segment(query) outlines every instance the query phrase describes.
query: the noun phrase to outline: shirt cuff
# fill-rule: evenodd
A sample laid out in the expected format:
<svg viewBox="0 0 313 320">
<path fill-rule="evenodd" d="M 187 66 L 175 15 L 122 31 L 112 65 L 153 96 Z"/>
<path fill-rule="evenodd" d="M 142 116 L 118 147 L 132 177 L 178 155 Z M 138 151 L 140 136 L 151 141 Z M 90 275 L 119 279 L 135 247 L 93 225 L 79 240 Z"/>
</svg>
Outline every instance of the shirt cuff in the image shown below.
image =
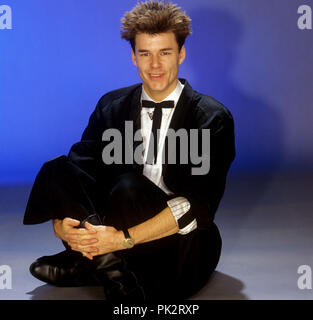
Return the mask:
<svg viewBox="0 0 313 320">
<path fill-rule="evenodd" d="M 192 231 L 197 228 L 197 223 L 195 218 L 191 215 L 190 208 L 190 204 L 189 202 L 186 198 L 182 197 L 176 197 L 172 199 L 167 201 L 167 204 L 171 210 L 179 228 L 179 229 L 178 233 L 183 235 L 188 233 Z"/>
</svg>

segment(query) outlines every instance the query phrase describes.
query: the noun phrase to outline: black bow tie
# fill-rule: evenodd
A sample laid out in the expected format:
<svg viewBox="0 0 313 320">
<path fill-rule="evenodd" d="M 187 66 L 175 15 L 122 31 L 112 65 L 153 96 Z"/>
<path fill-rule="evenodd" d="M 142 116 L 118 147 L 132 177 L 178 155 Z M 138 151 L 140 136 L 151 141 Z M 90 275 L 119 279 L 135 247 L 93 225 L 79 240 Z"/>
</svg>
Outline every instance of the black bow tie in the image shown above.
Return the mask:
<svg viewBox="0 0 313 320">
<path fill-rule="evenodd" d="M 161 125 L 162 115 L 162 108 L 174 108 L 174 101 L 170 100 L 163 101 L 159 103 L 156 103 L 152 101 L 146 100 L 142 100 L 142 107 L 145 108 L 154 108 L 153 116 L 152 118 L 153 122 L 152 126 L 152 130 L 150 138 L 148 153 L 147 158 L 147 163 L 150 164 L 156 163 L 157 158 L 158 142 L 157 130 L 160 129 Z"/>
<path fill-rule="evenodd" d="M 146 100 L 142 100 L 142 107 L 145 108 L 157 108 L 155 109 L 162 108 L 174 108 L 174 101 L 172 100 L 166 100 L 159 103 L 154 102 L 152 101 Z"/>
</svg>

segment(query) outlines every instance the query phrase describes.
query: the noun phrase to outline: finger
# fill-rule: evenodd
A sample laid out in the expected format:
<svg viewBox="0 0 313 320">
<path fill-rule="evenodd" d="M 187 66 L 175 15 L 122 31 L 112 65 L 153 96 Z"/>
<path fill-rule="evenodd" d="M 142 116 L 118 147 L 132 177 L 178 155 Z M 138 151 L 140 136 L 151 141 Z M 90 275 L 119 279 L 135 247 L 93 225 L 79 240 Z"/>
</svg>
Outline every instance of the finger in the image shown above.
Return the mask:
<svg viewBox="0 0 313 320">
<path fill-rule="evenodd" d="M 71 248 L 73 251 L 84 253 L 82 251 L 78 249 L 76 245 L 72 245 Z"/>
<path fill-rule="evenodd" d="M 93 247 L 84 247 L 86 248 L 81 248 L 80 251 L 84 253 L 92 255 L 93 254 L 97 254 L 99 252 L 98 249 L 99 248 Z"/>
<path fill-rule="evenodd" d="M 68 233 L 66 236 L 67 240 L 69 241 L 73 241 L 82 242 L 84 240 L 98 240 L 98 238 L 93 235 L 86 235 L 74 234 Z"/>
<path fill-rule="evenodd" d="M 90 254 L 94 257 L 99 255 L 99 252 L 91 252 Z M 102 252 L 101 254 L 103 254 Z"/>
<path fill-rule="evenodd" d="M 87 240 L 92 239 L 96 239 L 98 238 L 93 235 L 84 234 L 86 235 L 84 235 L 72 233 L 67 233 L 65 236 L 67 241 L 74 241 L 81 242 L 82 240 L 89 239 Z"/>
<path fill-rule="evenodd" d="M 98 254 L 97 253 L 96 251 L 83 251 L 74 246 L 70 248 L 73 249 L 71 250 L 78 252 L 79 252 L 84 256 L 91 260 L 93 260 L 93 256 Z"/>
<path fill-rule="evenodd" d="M 67 217 L 67 219 L 66 217 L 63 221 L 66 225 L 71 226 L 78 226 L 80 223 L 80 221 L 78 220 Z"/>
<path fill-rule="evenodd" d="M 80 242 L 80 244 L 84 246 L 93 244 L 98 242 L 98 239 L 92 238 L 94 239 L 85 239 Z"/>
<path fill-rule="evenodd" d="M 91 233 L 97 233 L 97 232 L 94 225 L 93 225 L 88 222 L 85 223 L 85 228 Z"/>
<path fill-rule="evenodd" d="M 73 250 L 78 251 L 88 252 L 89 253 L 94 252 L 98 252 L 98 248 L 94 246 L 86 245 L 86 246 L 78 244 L 75 244 L 72 246 Z"/>
<path fill-rule="evenodd" d="M 79 241 L 72 240 L 68 241 L 68 244 L 71 246 L 80 244 L 77 242 Z"/>
<path fill-rule="evenodd" d="M 93 260 L 93 256 L 91 254 L 83 252 L 83 256 L 87 257 L 88 259 Z"/>
<path fill-rule="evenodd" d="M 76 229 L 71 229 L 68 233 L 68 234 L 83 235 L 81 236 L 85 235 L 89 235 L 98 233 L 95 231 L 97 230 L 88 230 L 84 228 L 78 228 Z"/>
<path fill-rule="evenodd" d="M 83 248 L 83 247 L 87 247 L 94 244 L 98 242 L 98 239 L 85 239 L 81 241 L 72 240 L 68 241 L 69 245 L 74 245 L 79 246 Z"/>
<path fill-rule="evenodd" d="M 70 246 L 75 245 L 87 246 L 90 245 L 94 244 L 98 242 L 98 239 L 85 239 L 81 241 L 73 240 L 69 240 L 68 243 Z"/>
</svg>

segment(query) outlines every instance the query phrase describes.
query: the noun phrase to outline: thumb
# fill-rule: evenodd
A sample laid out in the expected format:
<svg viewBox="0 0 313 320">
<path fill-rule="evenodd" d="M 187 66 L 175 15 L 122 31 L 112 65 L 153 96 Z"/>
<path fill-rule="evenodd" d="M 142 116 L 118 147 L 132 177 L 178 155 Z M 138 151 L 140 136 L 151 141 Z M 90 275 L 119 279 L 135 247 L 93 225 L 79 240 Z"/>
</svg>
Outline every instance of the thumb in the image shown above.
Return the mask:
<svg viewBox="0 0 313 320">
<path fill-rule="evenodd" d="M 78 226 L 80 223 L 80 221 L 75 219 L 69 218 L 65 218 L 64 221 L 67 225 L 72 226 Z"/>
<path fill-rule="evenodd" d="M 87 222 L 84 224 L 86 229 L 92 233 L 96 233 L 95 226 L 91 224 L 88 222 Z"/>
</svg>

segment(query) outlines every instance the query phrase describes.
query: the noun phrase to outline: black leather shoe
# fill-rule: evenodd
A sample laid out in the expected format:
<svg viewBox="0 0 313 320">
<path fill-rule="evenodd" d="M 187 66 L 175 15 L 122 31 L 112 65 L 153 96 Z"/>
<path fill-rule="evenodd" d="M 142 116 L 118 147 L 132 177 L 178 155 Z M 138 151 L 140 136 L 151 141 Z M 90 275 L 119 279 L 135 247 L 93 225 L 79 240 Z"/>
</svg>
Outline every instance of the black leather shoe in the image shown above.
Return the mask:
<svg viewBox="0 0 313 320">
<path fill-rule="evenodd" d="M 95 285 L 99 284 L 94 277 L 93 266 L 87 258 L 83 257 L 81 253 L 73 251 L 65 241 L 62 241 L 66 249 L 65 251 L 51 256 L 44 256 L 38 259 L 33 263 L 31 265 L 29 269 L 31 274 L 38 279 L 47 283 L 57 286 L 66 287 L 91 285 Z M 95 225 L 101 225 L 101 218 L 96 214 L 91 214 L 76 228 L 84 228 L 87 221 Z"/>
<path fill-rule="evenodd" d="M 91 265 L 89 260 L 78 253 L 68 250 L 62 252 L 51 256 L 43 256 L 32 263 L 29 269 L 31 274 L 38 279 L 49 284 L 62 287 L 72 287 L 90 285 L 96 285 L 98 284 L 93 274 Z"/>
</svg>

